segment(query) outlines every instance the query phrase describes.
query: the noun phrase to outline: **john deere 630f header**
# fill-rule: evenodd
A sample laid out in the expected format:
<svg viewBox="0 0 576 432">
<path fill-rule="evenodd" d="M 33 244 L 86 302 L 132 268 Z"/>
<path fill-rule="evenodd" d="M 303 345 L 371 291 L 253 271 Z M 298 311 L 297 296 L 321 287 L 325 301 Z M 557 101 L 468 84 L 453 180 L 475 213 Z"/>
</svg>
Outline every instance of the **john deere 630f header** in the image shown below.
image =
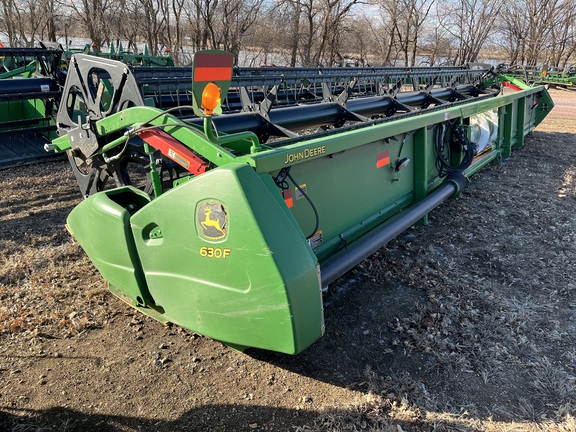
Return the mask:
<svg viewBox="0 0 576 432">
<path fill-rule="evenodd" d="M 115 61 L 83 55 L 73 56 L 58 114 L 59 137 L 48 146 L 50 150 L 67 153 L 85 200 L 70 213 L 68 226 L 116 295 L 148 315 L 183 326 L 239 349 L 255 347 L 289 353 L 299 353 L 324 334 L 322 289 L 414 223 L 425 220 L 430 211 L 465 187 L 466 179 L 491 161 L 510 154 L 554 106 L 543 86 L 502 95 L 492 72 L 486 69 L 450 68 L 394 69 L 386 68 L 234 69 L 231 54 L 214 51 L 195 54 L 194 68 L 134 68 Z M 141 188 L 136 188 L 137 171 L 146 176 Z"/>
</svg>

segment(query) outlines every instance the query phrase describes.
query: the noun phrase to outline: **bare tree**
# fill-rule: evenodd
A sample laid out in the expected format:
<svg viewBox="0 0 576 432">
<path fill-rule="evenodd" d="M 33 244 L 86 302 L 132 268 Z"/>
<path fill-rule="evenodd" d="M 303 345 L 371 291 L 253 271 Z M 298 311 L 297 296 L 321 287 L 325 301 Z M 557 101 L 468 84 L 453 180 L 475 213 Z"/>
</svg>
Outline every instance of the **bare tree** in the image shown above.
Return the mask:
<svg viewBox="0 0 576 432">
<path fill-rule="evenodd" d="M 251 0 L 247 1 L 237 0 L 193 0 L 191 6 L 187 7 L 185 13 L 188 23 L 195 31 L 196 36 L 193 43 L 196 49 L 216 48 L 228 50 L 234 53 L 237 61 L 238 54 L 242 46 L 242 42 L 248 32 L 258 21 L 264 0 Z"/>
<path fill-rule="evenodd" d="M 121 0 L 119 12 L 112 24 L 116 29 L 116 34 L 121 38 L 127 41 L 127 49 L 137 51 L 137 41 L 145 39 L 145 31 L 141 24 L 145 19 L 144 15 L 145 13 L 142 9 L 141 5 L 138 0 Z"/>
<path fill-rule="evenodd" d="M 86 30 L 88 37 L 93 41 L 93 47 L 97 52 L 105 42 L 110 42 L 111 38 L 111 33 L 109 25 L 111 21 L 110 17 L 114 15 L 118 3 L 113 0 L 81 0 L 78 2 L 72 1 L 68 4 L 74 11 L 77 18 Z"/>
<path fill-rule="evenodd" d="M 380 3 L 379 14 L 377 17 L 369 17 L 365 15 L 364 20 L 372 36 L 373 41 L 377 47 L 379 62 L 386 66 L 394 64 L 397 56 L 397 52 L 393 53 L 393 50 L 396 45 L 396 34 L 397 22 L 400 16 L 400 9 L 395 1 L 388 3 Z"/>
<path fill-rule="evenodd" d="M 535 66 L 544 55 L 552 35 L 552 28 L 555 24 L 555 17 L 560 15 L 562 0 L 520 0 L 519 2 L 507 2 L 502 9 L 502 21 L 503 32 L 508 38 L 508 49 L 512 62 Z"/>
<path fill-rule="evenodd" d="M 303 39 L 303 0 L 279 0 L 271 4 L 271 7 L 266 9 L 266 14 L 260 22 L 265 24 L 270 23 L 276 27 L 271 31 L 267 32 L 267 36 L 272 36 L 276 43 L 278 48 L 287 51 L 289 56 L 287 61 L 291 67 L 297 66 L 298 58 L 298 50 Z"/>
<path fill-rule="evenodd" d="M 424 25 L 436 0 L 378 0 L 380 22 L 371 26 L 371 30 L 376 37 L 379 33 L 384 35 L 383 42 L 379 43 L 383 58 L 384 64 L 395 63 L 400 55 L 405 66 L 415 66 L 422 31 Z"/>
<path fill-rule="evenodd" d="M 44 0 L 2 0 L 2 14 L 9 38 L 9 42 L 11 46 L 16 46 L 20 45 L 29 46 L 33 46 L 35 37 L 40 36 L 46 25 L 46 6 Z"/>
<path fill-rule="evenodd" d="M 165 42 L 164 33 L 167 28 L 166 2 L 169 0 L 139 0 L 140 6 L 143 10 L 149 12 L 144 14 L 142 25 L 146 32 L 146 41 L 151 54 L 157 56 L 159 47 Z"/>
<path fill-rule="evenodd" d="M 570 58 L 576 50 L 575 35 L 576 31 L 575 27 L 576 17 L 576 0 L 565 1 L 558 5 L 557 10 L 553 17 L 554 21 L 551 27 L 551 39 L 552 43 L 548 46 L 548 53 L 547 63 L 552 66 L 565 68 Z"/>
<path fill-rule="evenodd" d="M 18 33 L 18 28 L 16 18 L 17 11 L 13 0 L 1 0 L 2 9 L 1 14 L 1 22 L 8 36 L 10 46 L 16 46 L 16 42 Z"/>
<path fill-rule="evenodd" d="M 453 60 L 453 64 L 463 64 L 477 61 L 480 51 L 495 28 L 494 23 L 504 5 L 504 0 L 458 0 L 447 3 L 447 7 L 443 10 L 443 24 L 445 28 L 457 41 L 458 48 L 455 56 Z"/>
<path fill-rule="evenodd" d="M 145 42 L 153 55 L 165 47 L 174 52 L 177 64 L 188 62 L 188 53 L 203 49 L 218 48 L 233 52 L 238 63 L 240 51 L 250 64 L 267 63 L 272 53 L 282 56 L 287 64 L 310 66 L 341 64 L 347 54 L 362 60 L 370 55 L 382 64 L 412 66 L 423 64 L 435 65 L 449 58 L 455 64 L 477 61 L 488 41 L 500 45 L 511 62 L 533 64 L 545 62 L 554 66 L 565 66 L 576 61 L 576 0 L 521 0 L 506 3 L 502 0 L 447 0 L 441 3 L 434 0 L 78 0 L 0 0 L 0 30 L 7 32 L 11 46 L 32 45 L 36 37 L 54 39 L 60 35 L 89 37 L 98 48 L 105 43 L 127 41 L 129 49 L 137 50 L 137 44 Z M 377 12 L 364 13 L 359 7 L 368 3 L 377 6 Z"/>
<path fill-rule="evenodd" d="M 215 26 L 216 26 L 216 18 L 219 4 L 219 0 L 193 0 L 193 7 L 187 10 L 187 14 L 188 20 L 192 27 L 195 35 L 195 41 L 194 45 L 196 49 L 205 49 L 209 47 L 215 48 L 218 47 L 218 39 Z"/>
<path fill-rule="evenodd" d="M 44 31 L 46 32 L 46 36 L 48 40 L 52 41 L 56 41 L 57 38 L 56 33 L 56 5 L 54 0 L 44 0 L 43 5 L 45 21 L 43 24 L 42 37 L 43 38 Z"/>
<path fill-rule="evenodd" d="M 257 18 L 257 22 L 245 34 L 242 39 L 244 57 L 242 64 L 254 66 L 258 64 L 271 65 L 290 65 L 294 61 L 293 66 L 297 64 L 298 60 L 297 56 L 298 52 L 292 53 L 294 35 L 286 32 L 286 28 L 292 28 L 294 24 L 294 6 L 292 1 L 285 1 L 283 7 L 278 7 L 273 3 L 264 2 Z M 298 49 L 298 40 L 295 46 Z"/>
<path fill-rule="evenodd" d="M 422 28 L 427 19 L 435 0 L 403 0 L 404 7 L 408 12 L 405 25 L 406 31 L 406 35 L 405 44 L 401 47 L 404 54 L 405 64 L 411 66 L 416 66 L 416 57 L 419 46 Z"/>
<path fill-rule="evenodd" d="M 508 4 L 502 9 L 502 13 L 498 21 L 500 37 L 499 43 L 505 51 L 509 63 L 513 65 L 524 62 L 523 54 L 524 50 L 524 38 L 525 30 L 528 26 L 527 17 L 524 12 L 514 4 Z"/>
<path fill-rule="evenodd" d="M 422 58 L 422 62 L 430 66 L 441 65 L 445 64 L 451 59 L 455 57 L 455 50 L 454 46 L 457 45 L 456 40 L 446 29 L 442 22 L 442 16 L 437 15 L 432 22 L 429 22 L 424 31 L 419 48 L 419 54 Z"/>
<path fill-rule="evenodd" d="M 331 64 L 335 61 L 339 53 L 342 35 L 345 29 L 344 25 L 346 17 L 350 16 L 354 7 L 364 3 L 360 0 L 303 0 L 301 6 L 301 10 L 303 17 L 303 38 L 300 51 L 303 65 L 308 66 L 315 66 L 326 63 Z"/>
<path fill-rule="evenodd" d="M 346 17 L 344 24 L 344 37 L 341 44 L 341 50 L 346 53 L 350 54 L 363 65 L 368 61 L 368 55 L 371 50 L 375 50 L 374 40 L 371 36 L 370 32 L 365 31 L 368 26 L 366 22 L 366 15 L 351 17 Z"/>
<path fill-rule="evenodd" d="M 536 65 L 542 52 L 545 48 L 548 40 L 552 33 L 552 26 L 554 22 L 554 18 L 559 11 L 559 0 L 528 0 L 526 2 L 528 21 L 528 26 L 525 39 L 525 58 L 524 62 L 529 65 Z"/>
<path fill-rule="evenodd" d="M 235 57 L 235 62 L 237 65 L 239 52 L 242 47 L 243 40 L 247 33 L 254 25 L 257 21 L 263 2 L 263 0 L 223 0 L 221 4 L 222 8 L 220 19 L 221 19 L 219 31 L 221 46 L 222 49 L 232 52 Z"/>
<path fill-rule="evenodd" d="M 172 0 L 172 11 L 174 15 L 174 23 L 175 29 L 174 40 L 171 41 L 171 48 L 174 53 L 178 53 L 182 51 L 183 40 L 184 36 L 182 27 L 183 25 L 182 16 L 184 8 L 185 0 Z M 176 57 L 177 63 L 179 64 L 177 56 Z"/>
<path fill-rule="evenodd" d="M 300 25 L 301 5 L 300 0 L 295 0 L 288 2 L 293 6 L 294 10 L 293 12 L 294 16 L 293 20 L 291 41 L 290 46 L 290 66 L 292 67 L 296 66 L 298 48 L 300 37 Z"/>
</svg>

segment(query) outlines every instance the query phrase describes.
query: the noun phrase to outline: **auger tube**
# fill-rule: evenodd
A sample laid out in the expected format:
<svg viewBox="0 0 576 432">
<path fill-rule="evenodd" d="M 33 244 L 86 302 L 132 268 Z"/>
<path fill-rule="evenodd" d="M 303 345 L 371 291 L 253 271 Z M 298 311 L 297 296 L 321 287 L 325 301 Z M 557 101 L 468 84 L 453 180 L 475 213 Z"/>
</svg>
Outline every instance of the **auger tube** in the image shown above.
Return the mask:
<svg viewBox="0 0 576 432">
<path fill-rule="evenodd" d="M 381 248 L 400 234 L 413 225 L 431 211 L 453 195 L 458 192 L 458 187 L 455 182 L 445 181 L 441 186 L 428 196 L 407 210 L 403 211 L 396 217 L 340 253 L 326 260 L 321 266 L 322 286 L 326 286 L 353 268 L 361 262 L 367 257 Z"/>
</svg>

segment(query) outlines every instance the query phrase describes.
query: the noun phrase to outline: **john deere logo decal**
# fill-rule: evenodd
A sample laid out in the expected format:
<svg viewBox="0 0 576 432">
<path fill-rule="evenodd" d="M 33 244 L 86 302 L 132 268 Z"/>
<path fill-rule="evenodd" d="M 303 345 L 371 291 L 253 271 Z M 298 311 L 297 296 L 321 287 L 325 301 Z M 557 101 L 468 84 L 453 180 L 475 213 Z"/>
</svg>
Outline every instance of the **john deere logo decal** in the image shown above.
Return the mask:
<svg viewBox="0 0 576 432">
<path fill-rule="evenodd" d="M 220 240 L 226 238 L 228 230 L 228 217 L 226 209 L 222 203 L 215 201 L 204 201 L 199 204 L 197 208 L 196 215 L 197 225 L 199 234 L 204 238 L 208 240 Z"/>
</svg>

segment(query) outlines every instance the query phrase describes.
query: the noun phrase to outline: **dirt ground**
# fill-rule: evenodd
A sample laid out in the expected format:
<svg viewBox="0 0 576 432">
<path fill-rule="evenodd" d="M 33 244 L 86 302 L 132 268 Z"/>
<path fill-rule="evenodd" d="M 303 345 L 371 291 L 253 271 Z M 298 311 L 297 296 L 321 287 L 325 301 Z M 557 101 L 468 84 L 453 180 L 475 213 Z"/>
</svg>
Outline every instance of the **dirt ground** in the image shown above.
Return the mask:
<svg viewBox="0 0 576 432">
<path fill-rule="evenodd" d="M 576 93 L 551 91 L 557 108 L 511 157 L 482 171 L 459 198 L 445 203 L 430 215 L 430 224 L 410 229 L 342 279 L 326 299 L 326 336 L 297 357 L 254 350 L 241 353 L 172 325 L 167 327 L 130 309 L 108 292 L 105 283 L 64 228 L 65 217 L 81 199 L 66 161 L 52 162 L 0 170 L 0 431 L 397 431 L 576 431 L 576 280 Z"/>
</svg>

